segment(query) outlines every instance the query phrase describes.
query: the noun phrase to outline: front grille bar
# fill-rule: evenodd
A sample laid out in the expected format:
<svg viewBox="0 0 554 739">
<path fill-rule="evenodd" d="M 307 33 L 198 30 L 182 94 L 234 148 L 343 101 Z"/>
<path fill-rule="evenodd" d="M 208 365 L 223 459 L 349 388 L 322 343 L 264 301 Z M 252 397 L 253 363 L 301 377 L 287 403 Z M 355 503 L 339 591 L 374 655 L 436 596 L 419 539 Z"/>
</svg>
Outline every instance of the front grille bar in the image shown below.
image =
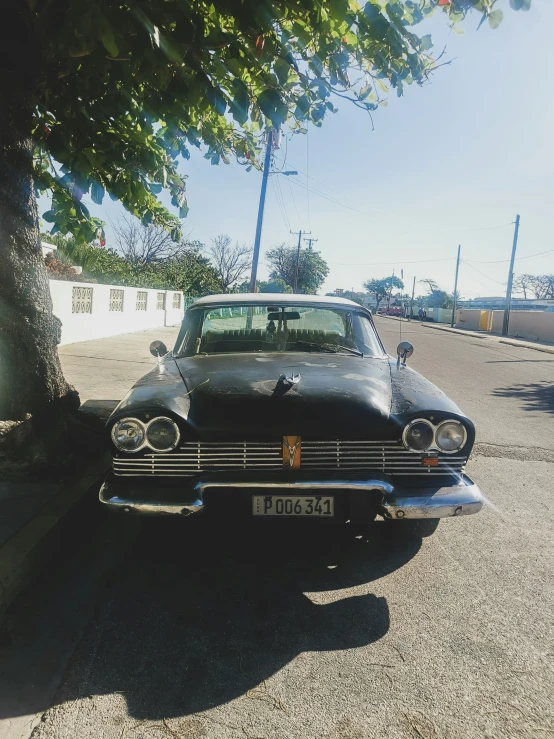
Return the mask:
<svg viewBox="0 0 554 739">
<path fill-rule="evenodd" d="M 187 442 L 173 452 L 165 454 L 148 453 L 140 457 L 116 457 L 113 461 L 113 472 L 119 476 L 142 476 L 191 477 L 205 471 L 236 470 L 254 470 L 267 471 L 283 469 L 282 443 L 268 442 Z M 333 441 L 301 441 L 301 469 L 310 470 L 373 471 L 393 475 L 460 475 L 464 470 L 467 459 L 464 455 L 438 453 L 438 465 L 431 467 L 422 466 L 422 458 L 429 455 L 406 450 L 400 442 L 388 441 L 337 440 Z"/>
</svg>

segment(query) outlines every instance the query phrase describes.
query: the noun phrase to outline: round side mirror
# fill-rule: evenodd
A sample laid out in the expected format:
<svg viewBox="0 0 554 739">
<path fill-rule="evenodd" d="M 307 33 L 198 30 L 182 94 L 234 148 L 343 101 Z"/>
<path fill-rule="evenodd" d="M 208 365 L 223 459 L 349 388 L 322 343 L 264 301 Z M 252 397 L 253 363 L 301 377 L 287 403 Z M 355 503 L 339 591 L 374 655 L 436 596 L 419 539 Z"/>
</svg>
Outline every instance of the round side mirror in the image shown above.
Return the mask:
<svg viewBox="0 0 554 739">
<path fill-rule="evenodd" d="M 397 348 L 397 355 L 403 359 L 407 359 L 412 355 L 414 350 L 413 346 L 410 342 L 404 341 L 399 344 Z"/>
<path fill-rule="evenodd" d="M 151 354 L 155 357 L 159 358 L 167 354 L 168 350 L 166 346 L 163 342 L 156 340 L 151 343 L 149 349 Z"/>
</svg>

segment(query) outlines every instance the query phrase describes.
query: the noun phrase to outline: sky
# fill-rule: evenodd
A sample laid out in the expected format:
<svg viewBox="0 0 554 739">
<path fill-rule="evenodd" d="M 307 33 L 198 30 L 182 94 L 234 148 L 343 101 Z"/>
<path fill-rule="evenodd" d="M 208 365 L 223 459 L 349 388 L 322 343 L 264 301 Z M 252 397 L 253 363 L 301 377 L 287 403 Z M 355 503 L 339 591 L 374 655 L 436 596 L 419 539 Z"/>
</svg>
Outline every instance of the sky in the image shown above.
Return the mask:
<svg viewBox="0 0 554 739">
<path fill-rule="evenodd" d="M 453 34 L 442 16 L 414 28 L 420 35 L 431 32 L 437 54 L 446 46 L 444 59 L 452 62 L 436 71 L 427 86 L 409 88 L 401 99 L 392 92 L 388 105 L 370 117 L 344 100 L 333 101 L 340 111 L 326 118 L 322 128 L 311 126 L 307 135 L 283 136 L 281 148 L 275 154 L 274 169 L 298 170 L 296 177 L 271 174 L 263 226 L 259 278 L 269 275 L 263 254 L 278 243 L 297 243 L 290 231 L 309 231 L 331 271 L 320 293 L 339 288 L 361 290 L 364 281 L 402 272 L 408 293 L 416 277 L 416 295 L 426 293 L 419 280 L 430 277 L 450 293 L 453 287 L 457 245 L 462 244 L 459 289 L 464 298 L 505 294 L 516 213 L 521 217 L 515 273 L 554 273 L 554 99 L 551 93 L 554 68 L 554 1 L 534 0 L 529 13 L 510 11 L 508 0 L 499 0 L 505 19 L 496 31 L 484 24 L 477 32 L 479 17 L 474 12 L 464 24 L 464 35 Z M 213 166 L 195 151 L 180 168 L 188 177 L 189 217 L 182 223 L 186 234 L 205 243 L 222 233 L 239 242 L 253 245 L 262 173 L 233 164 Z M 105 205 L 90 210 L 107 221 L 108 245 L 114 245 L 110 223 L 124 211 L 107 198 Z"/>
</svg>

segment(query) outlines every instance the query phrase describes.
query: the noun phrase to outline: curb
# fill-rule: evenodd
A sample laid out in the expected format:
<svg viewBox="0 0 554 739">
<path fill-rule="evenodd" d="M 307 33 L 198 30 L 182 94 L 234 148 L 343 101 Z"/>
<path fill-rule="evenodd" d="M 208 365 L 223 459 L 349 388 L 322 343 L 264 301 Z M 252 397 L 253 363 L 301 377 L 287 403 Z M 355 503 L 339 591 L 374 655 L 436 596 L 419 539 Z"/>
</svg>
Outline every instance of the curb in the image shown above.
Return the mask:
<svg viewBox="0 0 554 739">
<path fill-rule="evenodd" d="M 545 345 L 518 339 L 507 338 L 503 338 L 496 335 L 483 332 L 478 332 L 452 328 L 430 323 L 421 324 L 425 327 L 469 337 L 483 339 L 499 343 L 533 350 L 551 354 L 554 354 L 554 346 Z"/>
<path fill-rule="evenodd" d="M 7 541 L 0 549 L 0 623 L 4 617 L 9 606 L 25 588 L 48 564 L 50 555 L 54 552 L 59 533 L 73 511 L 92 489 L 97 488 L 109 467 L 109 459 L 107 453 L 89 466 L 78 480 L 63 489 L 42 508 Z"/>
<path fill-rule="evenodd" d="M 496 335 L 485 332 L 479 332 L 462 329 L 458 329 L 431 322 L 426 322 L 412 321 L 404 318 L 393 316 L 385 316 L 381 315 L 379 317 L 406 323 L 418 323 L 423 327 L 467 337 L 477 338 L 528 349 L 551 354 L 554 354 L 554 346 L 540 344 L 523 340 L 508 338 L 503 338 Z"/>
</svg>

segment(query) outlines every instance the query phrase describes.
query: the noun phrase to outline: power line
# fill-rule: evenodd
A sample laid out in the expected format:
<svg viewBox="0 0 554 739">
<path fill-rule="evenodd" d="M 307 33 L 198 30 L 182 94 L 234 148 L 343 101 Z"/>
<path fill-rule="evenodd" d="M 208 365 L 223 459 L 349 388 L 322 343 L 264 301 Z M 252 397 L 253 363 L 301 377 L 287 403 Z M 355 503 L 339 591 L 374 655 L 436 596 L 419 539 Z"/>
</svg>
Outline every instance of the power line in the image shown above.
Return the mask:
<svg viewBox="0 0 554 739">
<path fill-rule="evenodd" d="M 300 219 L 296 201 L 290 182 L 290 178 L 287 178 L 287 180 L 293 204 L 296 214 L 298 224 L 300 225 Z"/>
<path fill-rule="evenodd" d="M 284 207 L 284 202 L 282 199 L 282 194 L 278 188 L 278 180 L 274 179 L 272 181 L 273 187 L 275 194 L 277 203 L 284 223 L 288 230 L 290 231 L 290 225 L 286 211 Z"/>
<path fill-rule="evenodd" d="M 490 277 L 479 270 L 464 260 L 461 260 L 463 264 L 465 264 L 473 270 L 487 279 L 488 279 L 494 282 L 503 286 L 506 286 L 506 282 L 501 282 Z"/>
<path fill-rule="evenodd" d="M 511 226 L 513 223 L 505 223 L 488 226 L 472 227 L 447 226 L 420 221 L 411 217 L 386 211 L 369 205 L 370 210 L 395 219 L 402 219 L 407 221 L 424 227 L 450 231 L 464 232 L 471 231 L 489 230 Z M 314 189 L 295 180 L 292 181 L 295 185 L 351 211 L 359 213 L 368 217 L 374 217 L 374 215 L 355 207 L 350 206 L 326 194 Z M 295 167 L 300 174 L 304 174 L 321 185 L 321 183 Z M 334 190 L 332 192 L 339 192 Z"/>
<path fill-rule="evenodd" d="M 503 260 L 488 261 L 472 260 L 465 260 L 475 264 L 475 263 L 482 264 L 492 264 L 505 263 L 510 262 L 510 259 L 505 259 Z M 516 257 L 516 261 L 533 258 L 554 252 L 554 248 L 546 251 L 531 255 L 520 257 Z"/>
<path fill-rule="evenodd" d="M 285 220 L 289 231 L 290 231 L 290 218 L 289 220 L 285 199 L 282 190 L 281 182 L 279 177 L 274 178 L 275 182 L 283 208 Z"/>
<path fill-rule="evenodd" d="M 407 261 L 399 258 L 393 261 L 387 262 L 380 262 L 358 263 L 345 263 L 329 262 L 330 264 L 334 264 L 340 266 L 378 266 L 397 265 L 399 262 L 403 264 L 417 264 L 435 262 L 455 261 L 455 258 L 444 258 L 424 260 Z"/>
</svg>

